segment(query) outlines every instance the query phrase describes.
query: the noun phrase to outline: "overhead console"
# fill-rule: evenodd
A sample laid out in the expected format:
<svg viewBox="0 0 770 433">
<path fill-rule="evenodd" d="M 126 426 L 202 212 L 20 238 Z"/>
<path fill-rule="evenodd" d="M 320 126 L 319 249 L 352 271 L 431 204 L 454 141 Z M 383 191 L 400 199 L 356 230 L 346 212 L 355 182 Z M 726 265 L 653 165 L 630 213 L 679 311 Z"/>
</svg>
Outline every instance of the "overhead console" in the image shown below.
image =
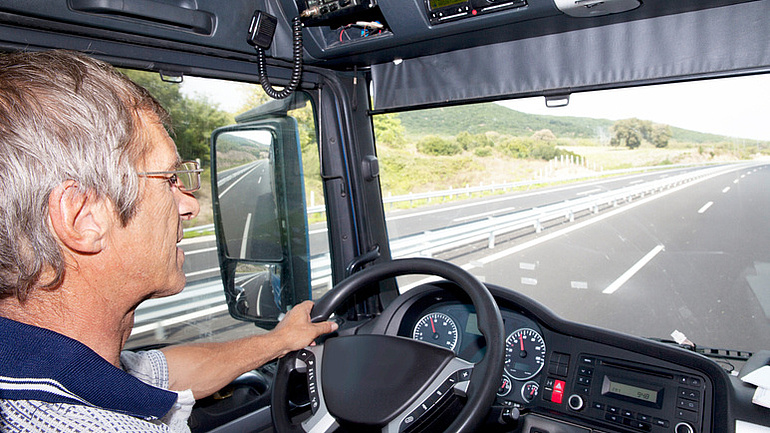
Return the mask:
<svg viewBox="0 0 770 433">
<path fill-rule="evenodd" d="M 332 66 L 339 61 L 349 67 L 358 61 L 363 66 L 476 47 L 537 37 L 549 34 L 627 20 L 647 18 L 652 14 L 664 14 L 674 12 L 679 2 L 673 3 L 663 0 L 648 0 L 643 4 L 638 0 L 398 0 L 282 0 L 287 17 L 298 13 L 304 25 L 305 49 L 310 56 L 305 59 L 308 64 L 323 63 Z M 287 58 L 286 53 L 274 52 L 275 57 Z"/>
<path fill-rule="evenodd" d="M 527 0 L 424 0 L 430 22 L 433 25 L 439 24 L 450 21 L 466 18 L 513 8 L 519 8 L 527 6 Z"/>
</svg>

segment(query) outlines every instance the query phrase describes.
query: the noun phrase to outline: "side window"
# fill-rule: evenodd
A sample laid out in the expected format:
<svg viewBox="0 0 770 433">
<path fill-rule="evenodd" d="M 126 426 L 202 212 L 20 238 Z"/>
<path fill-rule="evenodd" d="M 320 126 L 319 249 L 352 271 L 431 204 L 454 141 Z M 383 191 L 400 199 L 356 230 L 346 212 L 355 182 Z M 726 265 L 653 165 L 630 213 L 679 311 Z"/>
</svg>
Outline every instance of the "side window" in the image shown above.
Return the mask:
<svg viewBox="0 0 770 433">
<path fill-rule="evenodd" d="M 172 135 L 182 159 L 198 160 L 203 168 L 201 189 L 195 193 L 201 208 L 199 216 L 193 220 L 184 222 L 184 239 L 178 244 L 185 253 L 184 271 L 188 282 L 183 291 L 171 297 L 147 300 L 136 309 L 134 329 L 126 345 L 127 349 L 147 348 L 187 342 L 222 341 L 261 331 L 249 322 L 234 320 L 229 314 L 222 283 L 213 224 L 210 149 L 211 134 L 215 129 L 234 124 L 247 112 L 269 101 L 259 85 L 196 77 L 185 77 L 182 84 L 162 81 L 157 73 L 131 70 L 122 70 L 127 76 L 147 89 L 169 111 L 173 125 Z M 314 286 L 326 284 L 323 262 L 328 263 L 328 244 L 326 238 L 326 219 L 323 210 L 323 194 L 318 165 L 318 151 L 313 110 L 311 103 L 288 113 L 296 121 L 299 131 L 306 203 L 308 211 L 311 275 Z"/>
</svg>

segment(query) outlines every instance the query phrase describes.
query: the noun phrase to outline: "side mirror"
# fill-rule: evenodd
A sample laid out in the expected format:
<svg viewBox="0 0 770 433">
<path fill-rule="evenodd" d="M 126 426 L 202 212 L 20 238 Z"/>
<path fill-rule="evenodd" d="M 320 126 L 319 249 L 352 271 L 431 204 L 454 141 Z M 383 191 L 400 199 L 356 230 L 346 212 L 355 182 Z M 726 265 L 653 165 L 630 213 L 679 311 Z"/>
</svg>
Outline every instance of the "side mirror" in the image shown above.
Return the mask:
<svg viewBox="0 0 770 433">
<path fill-rule="evenodd" d="M 294 118 L 280 115 L 262 117 L 258 120 L 218 129 L 212 135 L 211 155 L 212 179 L 212 199 L 218 253 L 226 298 L 230 314 L 236 319 L 255 322 L 261 327 L 273 327 L 289 306 L 310 298 L 309 261 L 307 219 L 298 128 Z"/>
</svg>

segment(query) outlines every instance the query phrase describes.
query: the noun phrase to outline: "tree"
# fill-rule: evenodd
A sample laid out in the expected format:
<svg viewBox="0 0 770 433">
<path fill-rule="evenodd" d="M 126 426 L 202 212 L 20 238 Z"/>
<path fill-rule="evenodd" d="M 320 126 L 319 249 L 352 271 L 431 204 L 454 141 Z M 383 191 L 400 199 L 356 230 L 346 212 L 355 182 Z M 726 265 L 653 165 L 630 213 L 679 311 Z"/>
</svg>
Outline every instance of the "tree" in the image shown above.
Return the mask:
<svg viewBox="0 0 770 433">
<path fill-rule="evenodd" d="M 209 143 L 211 132 L 217 128 L 234 122 L 231 115 L 219 109 L 217 104 L 212 103 L 204 98 L 188 98 L 182 94 L 178 85 L 162 81 L 158 73 L 133 70 L 122 70 L 131 80 L 144 87 L 152 94 L 168 112 L 171 118 L 173 130 L 172 136 L 176 143 L 180 156 L 184 159 L 198 159 L 204 164 L 209 161 L 210 147 Z"/>
<path fill-rule="evenodd" d="M 615 121 L 611 128 L 613 135 L 610 144 L 614 146 L 618 146 L 623 144 L 632 149 L 638 148 L 642 144 L 642 140 L 650 137 L 652 129 L 652 123 L 649 121 L 645 121 L 634 118 Z"/>
<path fill-rule="evenodd" d="M 660 148 L 667 147 L 672 134 L 671 131 L 670 126 L 661 124 L 654 124 L 652 128 L 650 140 L 655 147 Z"/>
<path fill-rule="evenodd" d="M 555 142 L 557 139 L 556 135 L 549 129 L 542 129 L 537 131 L 533 134 L 531 138 L 536 141 L 549 142 Z"/>
<path fill-rule="evenodd" d="M 401 123 L 400 117 L 396 114 L 391 113 L 375 116 L 373 119 L 375 138 L 378 145 L 383 145 L 395 148 L 402 148 L 406 142 L 405 133 L 405 129 Z"/>
</svg>

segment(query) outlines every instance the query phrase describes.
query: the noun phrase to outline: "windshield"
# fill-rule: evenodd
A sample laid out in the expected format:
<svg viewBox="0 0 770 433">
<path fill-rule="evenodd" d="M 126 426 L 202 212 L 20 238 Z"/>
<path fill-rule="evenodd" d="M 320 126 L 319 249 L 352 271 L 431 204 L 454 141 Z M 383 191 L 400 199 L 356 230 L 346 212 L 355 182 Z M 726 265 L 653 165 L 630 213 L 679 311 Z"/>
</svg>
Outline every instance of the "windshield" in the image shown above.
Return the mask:
<svg viewBox="0 0 770 433">
<path fill-rule="evenodd" d="M 684 336 L 697 345 L 750 351 L 770 345 L 770 188 L 770 130 L 767 126 L 765 100 L 755 95 L 770 95 L 770 75 L 755 76 L 576 94 L 565 108 L 546 109 L 541 98 L 527 99 L 379 115 L 374 120 L 391 247 L 394 257 L 427 256 L 453 261 L 484 281 L 532 296 L 566 319 L 641 336 L 674 340 Z M 421 281 L 401 280 L 402 291 Z"/>
</svg>

